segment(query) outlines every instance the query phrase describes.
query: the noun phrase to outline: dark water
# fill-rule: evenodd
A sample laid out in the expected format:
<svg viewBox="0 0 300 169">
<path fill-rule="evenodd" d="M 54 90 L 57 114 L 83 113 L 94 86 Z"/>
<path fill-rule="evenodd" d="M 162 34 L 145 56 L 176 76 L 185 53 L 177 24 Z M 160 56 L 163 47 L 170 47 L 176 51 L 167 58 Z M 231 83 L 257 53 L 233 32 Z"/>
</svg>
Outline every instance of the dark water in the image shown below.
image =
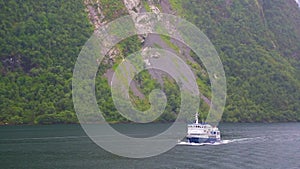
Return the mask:
<svg viewBox="0 0 300 169">
<path fill-rule="evenodd" d="M 267 169 L 300 169 L 300 123 L 280 123 L 278 124 L 221 124 L 219 127 L 222 132 L 223 139 L 232 141 L 230 143 L 221 145 L 189 146 L 180 145 L 165 153 L 159 156 L 143 159 L 131 159 L 119 157 L 111 154 L 103 150 L 93 143 L 85 134 L 79 125 L 62 125 L 40 126 L 4 126 L 0 127 L 0 168 L 24 168 L 28 169 L 35 168 L 41 169 L 46 168 L 61 168 L 65 169 L 70 168 L 75 168 L 124 169 L 140 168 L 145 169 L 177 168 L 184 169 L 219 168 L 238 169 L 244 168 Z M 150 132 L 149 127 L 139 127 L 138 132 L 145 133 Z M 127 128 L 126 125 L 114 126 L 126 132 Z M 156 128 L 150 126 L 151 132 L 155 132 Z M 159 128 L 168 126 L 166 124 L 160 124 Z M 133 131 L 128 127 L 129 133 Z M 137 128 L 137 126 L 131 126 L 131 128 Z"/>
</svg>

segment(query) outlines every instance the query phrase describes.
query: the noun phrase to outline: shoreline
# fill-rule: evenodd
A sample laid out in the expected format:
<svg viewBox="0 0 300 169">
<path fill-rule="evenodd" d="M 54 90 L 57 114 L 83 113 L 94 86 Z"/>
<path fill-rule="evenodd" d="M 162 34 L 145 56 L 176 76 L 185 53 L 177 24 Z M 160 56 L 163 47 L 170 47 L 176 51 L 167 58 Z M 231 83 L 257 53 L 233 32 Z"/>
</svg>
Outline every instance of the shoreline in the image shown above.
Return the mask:
<svg viewBox="0 0 300 169">
<path fill-rule="evenodd" d="M 43 124 L 2 124 L 1 122 L 0 127 L 5 126 L 41 126 L 58 125 L 82 125 L 79 122 L 77 123 L 61 123 Z M 220 124 L 271 124 L 288 123 L 300 123 L 300 121 L 277 121 L 275 122 L 220 122 Z M 174 123 L 171 121 L 169 122 L 160 122 L 146 123 L 142 123 L 124 122 L 111 122 L 107 123 L 110 125 L 121 124 L 161 124 Z M 105 124 L 103 123 L 90 123 L 93 124 Z"/>
</svg>

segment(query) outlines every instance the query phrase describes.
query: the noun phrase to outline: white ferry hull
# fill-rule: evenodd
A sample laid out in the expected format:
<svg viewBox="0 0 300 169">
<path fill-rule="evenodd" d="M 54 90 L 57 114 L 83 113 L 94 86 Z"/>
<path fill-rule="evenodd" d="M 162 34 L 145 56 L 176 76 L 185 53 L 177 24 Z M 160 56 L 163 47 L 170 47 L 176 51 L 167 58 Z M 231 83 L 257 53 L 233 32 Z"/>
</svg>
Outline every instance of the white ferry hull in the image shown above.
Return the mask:
<svg viewBox="0 0 300 169">
<path fill-rule="evenodd" d="M 192 137 L 187 137 L 188 142 L 193 143 L 211 143 L 220 142 L 220 139 L 212 138 L 206 138 Z"/>
</svg>

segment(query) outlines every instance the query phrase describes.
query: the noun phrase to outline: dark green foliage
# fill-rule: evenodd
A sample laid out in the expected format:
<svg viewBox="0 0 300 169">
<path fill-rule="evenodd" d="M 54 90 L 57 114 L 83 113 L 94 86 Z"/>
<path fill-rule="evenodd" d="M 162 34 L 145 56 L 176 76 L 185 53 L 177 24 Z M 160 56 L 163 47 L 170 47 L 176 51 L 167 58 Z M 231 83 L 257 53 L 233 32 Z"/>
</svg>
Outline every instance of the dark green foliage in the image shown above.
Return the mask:
<svg viewBox="0 0 300 169">
<path fill-rule="evenodd" d="M 111 21 L 120 17 L 120 16 L 128 14 L 127 11 L 126 7 L 125 9 L 124 6 L 123 1 L 119 0 L 100 0 L 100 7 L 102 11 L 104 16 L 104 20 L 107 21 Z"/>
<path fill-rule="evenodd" d="M 224 65 L 227 78 L 228 94 L 223 120 L 231 122 L 249 122 L 300 121 L 300 55 L 300 11 L 294 1 L 264 0 L 170 0 L 173 9 L 181 16 L 195 24 L 209 37 L 216 48 Z M 58 1 L 54 0 L 40 1 L 27 0 L 23 1 L 8 1 L 0 0 L 0 120 L 0 124 L 36 124 L 73 123 L 77 121 L 73 108 L 71 91 L 72 77 L 72 71 L 77 57 L 81 48 L 92 33 L 93 29 L 82 1 Z M 114 107 L 109 84 L 104 74 L 108 69 L 112 69 L 119 65 L 117 60 L 141 49 L 140 40 L 135 36 L 115 45 L 119 52 L 118 57 L 113 64 L 102 64 L 99 68 L 98 75 L 96 79 L 96 93 L 99 107 L 103 112 L 106 119 L 110 122 L 129 122 L 120 115 Z M 145 110 L 149 108 L 148 96 L 152 89 L 161 88 L 166 94 L 169 101 L 165 111 L 156 121 L 173 121 L 180 108 L 179 88 L 171 78 L 164 78 L 164 86 L 159 85 L 145 70 L 136 77 L 138 87 L 145 97 L 141 99 L 131 93 L 132 101 L 138 109 Z M 105 16 L 104 21 L 110 21 L 127 13 L 124 4 L 118 0 L 100 0 L 102 12 Z M 199 64 L 189 63 L 199 78 L 197 82 L 200 90 L 206 97 L 210 97 L 209 78 L 202 72 L 204 68 L 200 61 L 195 59 Z M 208 105 L 202 101 L 200 105 L 200 118 L 204 119 L 209 109 Z M 165 39 L 166 43 L 170 39 Z M 171 46 L 176 50 L 176 46 Z"/>
<path fill-rule="evenodd" d="M 265 122 L 282 121 L 299 121 L 300 107 L 300 82 L 299 73 L 300 69 L 299 65 L 300 33 L 299 25 L 300 21 L 300 11 L 293 0 L 284 1 L 262 0 L 248 1 L 244 0 L 234 1 L 228 1 L 190 0 L 188 1 L 181 1 L 181 6 L 177 5 L 173 5 L 174 9 L 187 19 L 197 25 L 210 39 L 215 46 L 223 62 L 227 78 L 227 85 L 228 89 L 227 102 L 223 119 L 224 121 L 237 122 L 250 122 L 261 121 Z"/>
<path fill-rule="evenodd" d="M 0 86 L 0 121 L 3 123 L 17 124 L 50 123 L 65 123 L 76 122 L 72 101 L 71 90 L 71 86 L 72 70 L 76 59 L 81 47 L 92 33 L 92 27 L 89 22 L 82 1 L 57 1 L 53 0 L 45 1 L 34 1 L 30 0 L 22 1 L 7 1 L 1 0 L 0 23 L 0 71 L 1 77 Z"/>
</svg>

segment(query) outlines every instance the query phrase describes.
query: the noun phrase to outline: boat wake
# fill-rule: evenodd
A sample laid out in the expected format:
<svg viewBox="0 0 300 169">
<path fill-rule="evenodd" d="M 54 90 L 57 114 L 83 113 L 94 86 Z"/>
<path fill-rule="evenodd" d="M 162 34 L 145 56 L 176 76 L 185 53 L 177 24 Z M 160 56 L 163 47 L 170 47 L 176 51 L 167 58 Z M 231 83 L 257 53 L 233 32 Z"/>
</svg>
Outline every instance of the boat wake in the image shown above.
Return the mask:
<svg viewBox="0 0 300 169">
<path fill-rule="evenodd" d="M 177 144 L 178 145 L 193 146 L 197 146 L 212 145 L 219 145 L 226 144 L 230 143 L 230 140 L 222 140 L 221 142 L 209 143 L 194 143 L 186 142 L 182 141 Z"/>
<path fill-rule="evenodd" d="M 211 143 L 193 143 L 182 141 L 178 142 L 177 146 L 178 145 L 193 146 L 197 146 L 212 145 L 221 145 L 237 142 L 247 142 L 252 141 L 258 139 L 260 139 L 260 137 L 257 137 L 253 138 L 243 138 L 237 139 L 227 140 L 223 140 L 219 142 Z"/>
</svg>

